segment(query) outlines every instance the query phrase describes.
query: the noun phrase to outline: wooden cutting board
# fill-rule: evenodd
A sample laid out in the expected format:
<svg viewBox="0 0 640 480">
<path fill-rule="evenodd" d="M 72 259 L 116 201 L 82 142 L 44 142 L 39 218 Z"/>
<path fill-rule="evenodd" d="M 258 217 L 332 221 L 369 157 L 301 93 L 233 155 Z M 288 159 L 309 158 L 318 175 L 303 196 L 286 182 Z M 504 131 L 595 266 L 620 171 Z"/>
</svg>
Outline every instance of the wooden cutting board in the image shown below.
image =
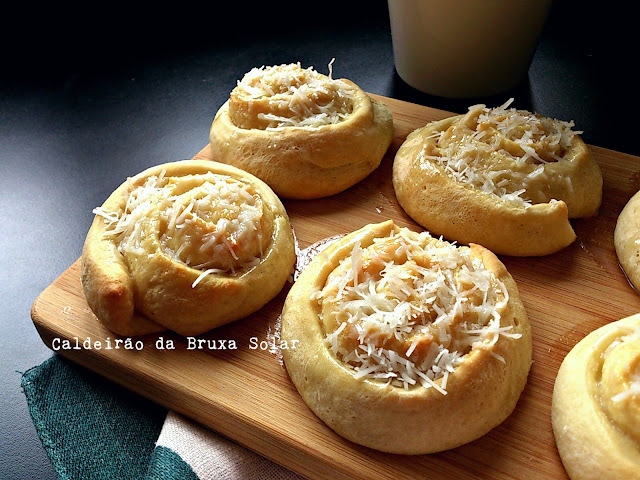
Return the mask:
<svg viewBox="0 0 640 480">
<path fill-rule="evenodd" d="M 418 456 L 390 455 L 355 445 L 334 434 L 302 402 L 284 369 L 277 347 L 279 316 L 288 288 L 255 315 L 197 337 L 210 342 L 191 346 L 187 340 L 169 332 L 141 337 L 137 349 L 115 348 L 117 336 L 100 325 L 86 304 L 80 284 L 80 264 L 78 260 L 37 297 L 32 309 L 33 322 L 48 347 L 81 346 L 57 352 L 150 399 L 188 417 L 311 479 L 386 479 L 390 478 L 471 479 L 567 479 L 556 449 L 550 422 L 550 405 L 555 376 L 564 357 L 577 342 L 595 328 L 640 311 L 640 298 L 628 283 L 617 262 L 612 240 L 617 216 L 630 197 L 640 188 L 640 157 L 591 146 L 604 175 L 604 197 L 599 217 L 572 222 L 579 238 L 558 254 L 537 258 L 501 257 L 518 284 L 533 329 L 533 361 L 528 383 L 513 414 L 505 422 L 480 439 L 453 450 L 437 454 Z M 368 224 L 392 219 L 400 226 L 416 226 L 396 203 L 391 181 L 392 158 L 408 133 L 430 121 L 448 117 L 451 113 L 374 95 L 394 111 L 395 139 L 380 167 L 362 182 L 342 194 L 316 201 L 285 201 L 301 252 L 300 260 L 308 259 L 310 246 L 329 237 L 344 234 Z M 211 159 L 208 146 L 194 158 Z M 236 343 L 236 350 L 211 347 L 229 346 L 231 339 Z M 158 349 L 172 340 L 176 349 Z M 88 338 L 93 349 L 81 348 Z"/>
</svg>

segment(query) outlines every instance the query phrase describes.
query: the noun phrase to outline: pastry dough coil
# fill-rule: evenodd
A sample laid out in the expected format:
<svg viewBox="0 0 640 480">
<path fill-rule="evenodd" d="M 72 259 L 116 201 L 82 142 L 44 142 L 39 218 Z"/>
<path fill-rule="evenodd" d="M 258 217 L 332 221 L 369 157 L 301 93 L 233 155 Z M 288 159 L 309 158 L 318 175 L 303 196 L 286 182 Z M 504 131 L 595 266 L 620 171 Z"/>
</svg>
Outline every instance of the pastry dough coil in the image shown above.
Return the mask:
<svg viewBox="0 0 640 480">
<path fill-rule="evenodd" d="M 640 313 L 604 326 L 590 333 L 571 350 L 562 363 L 555 382 L 552 404 L 552 424 L 558 451 L 571 480 L 640 479 Z"/>
<path fill-rule="evenodd" d="M 88 304 L 100 321 L 113 331 L 122 335 L 137 335 L 168 329 L 183 335 L 196 335 L 253 313 L 278 294 L 291 274 L 295 261 L 293 233 L 284 207 L 269 187 L 257 178 L 234 167 L 210 161 L 185 160 L 152 167 L 127 180 L 95 211 L 96 215 L 85 240 L 82 258 L 82 285 Z"/>
<path fill-rule="evenodd" d="M 334 242 L 317 255 L 300 275 L 287 296 L 282 314 L 281 339 L 291 344 L 295 339 L 298 347 L 282 351 L 287 370 L 302 398 L 314 413 L 336 432 L 350 441 L 382 451 L 405 454 L 424 454 L 453 448 L 478 438 L 499 424 L 512 412 L 526 383 L 531 361 L 531 341 L 530 326 L 515 283 L 502 263 L 489 250 L 477 245 L 460 248 L 422 233 L 417 233 L 388 222 L 368 225 Z"/>
<path fill-rule="evenodd" d="M 432 232 L 463 244 L 478 243 L 498 254 L 521 256 L 547 255 L 566 247 L 577 238 L 568 219 L 596 215 L 602 198 L 602 178 L 600 169 L 577 132 L 572 130 L 573 124 L 510 108 L 508 102 L 501 107 L 490 109 L 481 104 L 470 107 L 468 113 L 431 123 L 411 133 L 396 154 L 393 170 L 393 183 L 398 201 L 409 216 Z"/>
<path fill-rule="evenodd" d="M 310 199 L 328 196 L 341 192 L 362 180 L 378 167 L 391 142 L 393 134 L 392 114 L 385 104 L 374 101 L 352 82 L 345 79 L 335 80 L 310 68 L 304 70 L 298 63 L 250 70 L 230 94 L 230 99 L 217 111 L 210 130 L 210 145 L 214 156 L 218 161 L 239 167 L 257 176 L 270 185 L 281 198 Z"/>
<path fill-rule="evenodd" d="M 636 291 L 640 291 L 640 192 L 637 192 L 627 203 L 619 215 L 616 224 L 614 235 L 614 243 L 616 253 L 619 263 L 631 284 L 632 284 Z"/>
</svg>

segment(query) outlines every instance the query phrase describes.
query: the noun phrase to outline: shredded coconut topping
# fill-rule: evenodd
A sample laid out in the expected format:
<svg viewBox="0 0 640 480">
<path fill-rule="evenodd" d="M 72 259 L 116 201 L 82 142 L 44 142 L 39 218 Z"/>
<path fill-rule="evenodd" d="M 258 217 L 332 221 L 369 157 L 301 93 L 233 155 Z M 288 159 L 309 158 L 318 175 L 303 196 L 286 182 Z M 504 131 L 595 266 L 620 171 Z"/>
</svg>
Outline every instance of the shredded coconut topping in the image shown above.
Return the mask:
<svg viewBox="0 0 640 480">
<path fill-rule="evenodd" d="M 513 97 L 500 107 L 490 109 L 482 104 L 471 106 L 467 114 L 446 130 L 432 134 L 433 142 L 428 142 L 419 154 L 422 169 L 432 168 L 436 165 L 457 182 L 470 185 L 478 190 L 495 195 L 504 201 L 526 207 L 533 203 L 547 202 L 552 199 L 531 198 L 530 190 L 538 189 L 546 182 L 566 182 L 566 190 L 572 190 L 570 177 L 559 178 L 549 175 L 545 166 L 553 162 L 562 162 L 575 137 L 583 132 L 573 130 L 574 122 L 566 122 L 537 115 L 527 111 L 508 108 L 513 101 Z"/>
<path fill-rule="evenodd" d="M 425 232 L 418 234 L 407 229 L 402 229 L 388 237 L 376 239 L 371 246 L 363 248 L 357 242 L 351 253 L 329 276 L 323 289 L 311 295 L 321 308 L 321 319 L 325 332 L 325 342 L 337 358 L 354 369 L 356 378 L 374 379 L 407 389 L 413 386 L 432 387 L 445 395 L 448 378 L 472 349 L 488 349 L 497 360 L 505 360 L 490 349 L 501 336 L 516 339 L 522 335 L 510 332 L 513 326 L 501 326 L 501 315 L 510 300 L 505 285 L 486 268 L 480 259 L 471 257 L 469 247 L 458 248 L 447 242 L 435 239 Z"/>
<path fill-rule="evenodd" d="M 164 171 L 159 176 L 151 176 L 141 185 L 131 189 L 122 212 L 107 212 L 101 206 L 92 211 L 97 215 L 103 217 L 107 225 L 105 233 L 114 237 L 119 251 L 123 254 L 146 255 L 145 243 L 156 237 L 163 251 L 174 259 L 203 272 L 194 283 L 194 288 L 207 275 L 212 273 L 231 272 L 256 265 L 262 256 L 262 201 L 250 185 L 225 175 L 210 173 L 178 177 L 166 177 Z"/>
<path fill-rule="evenodd" d="M 346 119 L 353 111 L 354 87 L 344 81 L 331 79 L 333 58 L 329 65 L 329 77 L 319 73 L 312 68 L 302 69 L 300 63 L 294 64 L 255 68 L 245 74 L 231 94 L 231 100 L 239 99 L 247 105 L 248 115 L 252 116 L 255 112 L 260 125 L 249 125 L 250 128 L 277 129 L 287 127 L 317 127 L 338 123 Z M 266 107 L 256 105 L 255 102 L 268 100 Z"/>
</svg>

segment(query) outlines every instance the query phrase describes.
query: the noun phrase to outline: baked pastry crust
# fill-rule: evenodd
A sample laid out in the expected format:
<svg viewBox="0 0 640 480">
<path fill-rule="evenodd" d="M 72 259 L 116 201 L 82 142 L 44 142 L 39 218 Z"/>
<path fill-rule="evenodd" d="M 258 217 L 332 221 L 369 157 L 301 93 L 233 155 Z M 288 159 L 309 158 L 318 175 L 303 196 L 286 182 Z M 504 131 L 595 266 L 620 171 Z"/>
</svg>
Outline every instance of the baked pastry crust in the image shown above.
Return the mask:
<svg viewBox="0 0 640 480">
<path fill-rule="evenodd" d="M 346 79 L 334 80 L 311 69 L 302 69 L 298 63 L 251 70 L 231 93 L 230 98 L 217 112 L 210 130 L 210 143 L 214 158 L 218 161 L 239 167 L 262 179 L 282 198 L 311 199 L 329 196 L 341 192 L 362 180 L 378 167 L 391 142 L 393 135 L 393 123 L 391 111 L 383 103 L 377 102 L 364 93 L 357 85 Z M 265 83 L 276 93 L 270 95 L 245 83 Z M 293 120 L 296 103 L 300 97 L 305 105 L 294 115 L 298 118 Z M 282 92 L 285 84 L 294 86 L 292 91 Z"/>
<path fill-rule="evenodd" d="M 407 214 L 431 232 L 463 244 L 478 243 L 498 254 L 518 256 L 537 256 L 551 254 L 571 244 L 576 237 L 568 218 L 596 216 L 602 197 L 602 177 L 599 167 L 570 122 L 562 122 L 508 107 L 510 102 L 491 110 L 482 105 L 471 106 L 467 114 L 433 122 L 411 133 L 396 154 L 393 169 L 393 184 L 398 201 Z"/>
<path fill-rule="evenodd" d="M 458 248 L 446 242 L 431 238 L 425 231 L 421 234 L 397 227 L 391 220 L 383 223 L 368 225 L 334 242 L 316 256 L 301 274 L 289 292 L 282 312 L 281 339 L 287 341 L 298 340 L 296 348 L 281 351 L 291 379 L 308 407 L 334 431 L 350 441 L 382 451 L 403 454 L 425 454 L 453 448 L 478 438 L 499 424 L 512 412 L 526 383 L 531 361 L 531 334 L 527 316 L 514 281 L 504 266 L 493 253 L 478 245 Z M 362 281 L 377 278 L 381 271 L 395 266 L 407 272 L 430 265 L 434 275 L 458 279 L 447 286 L 457 288 L 466 283 L 465 268 L 482 273 L 487 282 L 483 287 L 468 290 L 469 298 L 460 302 L 481 308 L 484 293 L 499 304 L 492 313 L 491 332 L 479 333 L 481 329 L 459 333 L 471 326 L 471 317 L 461 316 L 450 310 L 431 322 L 412 315 L 412 321 L 417 324 L 423 321 L 420 333 L 407 323 L 388 337 L 370 323 L 353 324 L 346 318 L 360 315 L 351 307 L 350 314 L 341 313 L 338 290 L 347 291 L 354 283 L 353 279 L 344 284 L 339 276 L 353 270 Z M 450 270 L 435 268 L 439 260 L 425 251 L 458 252 L 460 261 L 468 267 Z M 414 365 L 427 365 L 420 375 L 410 366 L 393 372 L 383 361 L 369 361 L 386 348 L 388 364 L 403 365 L 406 359 Z M 416 242 L 426 245 L 426 251 L 417 250 L 414 257 L 403 264 L 401 251 Z M 429 308 L 429 304 L 439 304 L 433 299 L 415 302 L 411 308 L 422 309 L 434 320 L 437 307 Z M 393 301 L 394 294 L 377 282 L 375 290 L 386 298 L 378 301 Z M 377 343 L 371 355 L 356 361 L 354 355 L 369 348 L 369 342 Z M 391 318 L 408 304 L 400 302 L 382 318 Z M 404 277 L 403 273 L 390 271 L 384 282 Z M 355 342 L 353 332 L 365 331 L 365 338 Z M 451 334 L 449 341 L 443 332 L 435 332 L 441 327 Z M 466 345 L 460 352 L 455 352 L 455 344 Z M 438 359 L 454 359 L 445 365 Z M 379 260 L 389 260 L 384 268 Z M 473 343 L 467 335 L 476 335 Z M 403 381 L 405 374 L 413 379 Z M 442 266 L 449 257 L 445 254 Z M 452 372 L 445 370 L 455 365 Z"/>
<path fill-rule="evenodd" d="M 636 291 L 640 291 L 640 192 L 636 192 L 631 198 L 618 216 L 614 233 L 614 244 L 619 263 L 628 279 Z"/>
<path fill-rule="evenodd" d="M 640 313 L 605 325 L 590 333 L 567 354 L 557 374 L 552 401 L 552 424 L 558 450 L 566 470 L 572 480 L 606 480 L 620 479 L 631 480 L 640 478 Z"/>
<path fill-rule="evenodd" d="M 120 335 L 131 336 L 169 329 L 183 335 L 195 335 L 244 317 L 257 310 L 278 294 L 291 274 L 295 261 L 294 238 L 287 214 L 280 200 L 266 184 L 248 173 L 231 166 L 209 161 L 186 160 L 154 166 L 129 179 L 116 189 L 96 212 L 96 216 L 86 237 L 82 258 L 82 281 L 85 297 L 93 312 L 106 327 Z"/>
</svg>

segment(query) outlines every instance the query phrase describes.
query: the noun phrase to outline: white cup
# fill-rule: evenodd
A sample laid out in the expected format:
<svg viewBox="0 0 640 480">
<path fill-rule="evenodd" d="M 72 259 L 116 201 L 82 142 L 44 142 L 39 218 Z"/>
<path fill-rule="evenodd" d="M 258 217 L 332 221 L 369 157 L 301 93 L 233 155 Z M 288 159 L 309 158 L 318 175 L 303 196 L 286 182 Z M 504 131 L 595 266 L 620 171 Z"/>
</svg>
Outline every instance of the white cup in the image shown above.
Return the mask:
<svg viewBox="0 0 640 480">
<path fill-rule="evenodd" d="M 487 96 L 505 91 L 515 86 L 525 78 L 534 55 L 552 0 L 388 0 L 388 4 L 395 65 L 398 74 L 409 85 L 421 91 L 434 95 L 452 98 L 463 98 Z"/>
</svg>

